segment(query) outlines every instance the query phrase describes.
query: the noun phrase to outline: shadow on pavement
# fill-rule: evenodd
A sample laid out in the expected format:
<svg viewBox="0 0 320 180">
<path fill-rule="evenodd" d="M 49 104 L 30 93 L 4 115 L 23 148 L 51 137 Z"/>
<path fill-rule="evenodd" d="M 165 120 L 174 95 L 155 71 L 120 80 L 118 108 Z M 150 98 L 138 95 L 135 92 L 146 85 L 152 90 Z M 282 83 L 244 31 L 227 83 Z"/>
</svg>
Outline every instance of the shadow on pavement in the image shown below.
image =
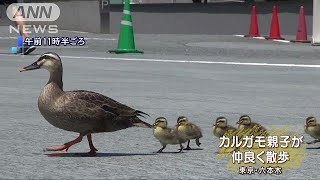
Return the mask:
<svg viewBox="0 0 320 180">
<path fill-rule="evenodd" d="M 129 156 L 145 156 L 154 155 L 156 154 L 150 153 L 151 154 L 145 153 L 97 153 L 93 155 L 88 153 L 68 153 L 58 152 L 60 153 L 55 153 L 45 154 L 46 156 L 51 157 L 115 157 L 120 156 L 118 157 Z"/>
<path fill-rule="evenodd" d="M 305 149 L 320 149 L 320 147 L 308 147 Z"/>
</svg>

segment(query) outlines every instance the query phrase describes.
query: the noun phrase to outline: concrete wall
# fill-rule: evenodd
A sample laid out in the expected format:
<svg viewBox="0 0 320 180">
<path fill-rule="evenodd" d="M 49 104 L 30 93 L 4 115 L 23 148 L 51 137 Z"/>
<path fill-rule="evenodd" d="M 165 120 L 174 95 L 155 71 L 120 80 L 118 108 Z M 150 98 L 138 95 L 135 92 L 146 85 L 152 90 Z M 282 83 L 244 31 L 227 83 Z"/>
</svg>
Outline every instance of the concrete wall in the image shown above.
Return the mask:
<svg viewBox="0 0 320 180">
<path fill-rule="evenodd" d="M 135 32 L 137 33 L 160 34 L 222 34 L 226 35 L 233 34 L 247 34 L 249 28 L 252 3 L 246 3 L 231 2 L 227 3 L 219 3 L 197 4 L 188 3 L 182 4 L 138 4 L 132 5 L 132 10 Z M 60 29 L 64 29 L 78 31 L 84 31 L 98 33 L 118 33 L 120 29 L 120 23 L 123 5 L 114 5 L 102 6 L 102 0 L 53 0 L 49 2 L 57 3 L 61 10 L 61 17 L 54 23 L 58 25 Z M 299 9 L 301 4 L 305 6 L 308 30 L 308 34 L 311 34 L 312 26 L 312 0 L 306 0 L 302 3 L 298 0 L 290 0 L 290 2 L 278 2 L 280 14 L 279 13 L 282 34 L 288 35 L 292 35 L 296 34 L 298 23 Z M 267 35 L 269 32 L 272 13 L 272 7 L 275 2 L 256 2 L 259 15 L 259 22 L 261 34 Z M 2 16 L 0 19 L 0 25 L 6 25 L 11 22 Z M 44 0 L 32 0 L 32 2 L 47 2 Z"/>
<path fill-rule="evenodd" d="M 252 4 L 248 3 L 231 3 L 192 4 L 162 4 L 154 5 L 150 4 L 142 5 L 132 5 L 134 26 L 136 33 L 152 33 L 156 34 L 161 33 L 170 33 L 195 34 L 244 34 L 248 33 L 249 28 Z M 282 34 L 291 35 L 296 34 L 297 31 L 300 2 L 292 2 L 293 0 L 289 2 L 278 2 L 280 14 L 279 15 Z M 258 15 L 261 34 L 269 34 L 270 26 L 272 15 L 272 7 L 275 2 L 261 2 L 256 4 L 259 15 Z M 122 7 L 114 5 L 111 8 L 110 29 L 111 33 L 115 33 L 119 32 L 119 24 L 122 13 Z M 311 0 L 304 3 L 308 28 L 308 33 L 311 34 L 312 28 L 312 2 Z"/>
</svg>

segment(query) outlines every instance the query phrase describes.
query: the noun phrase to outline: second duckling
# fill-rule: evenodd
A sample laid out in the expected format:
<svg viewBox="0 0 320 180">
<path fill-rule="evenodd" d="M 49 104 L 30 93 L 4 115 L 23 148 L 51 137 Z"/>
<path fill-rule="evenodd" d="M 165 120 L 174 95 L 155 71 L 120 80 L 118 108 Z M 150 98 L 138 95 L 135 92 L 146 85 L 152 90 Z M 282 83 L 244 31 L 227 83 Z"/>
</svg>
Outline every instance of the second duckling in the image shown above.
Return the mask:
<svg viewBox="0 0 320 180">
<path fill-rule="evenodd" d="M 221 137 L 228 131 L 235 131 L 236 129 L 236 128 L 231 126 L 227 124 L 227 120 L 226 118 L 221 116 L 217 118 L 215 124 L 213 126 L 213 134 L 217 137 Z"/>
<path fill-rule="evenodd" d="M 190 141 L 191 139 L 195 139 L 197 146 L 201 147 L 200 146 L 201 144 L 199 140 L 202 136 L 202 134 L 201 130 L 198 126 L 194 124 L 189 122 L 186 116 L 181 116 L 177 119 L 177 123 L 176 128 L 178 132 L 179 135 L 188 141 L 187 148 L 184 149 L 187 150 L 191 150 L 190 145 Z"/>
<path fill-rule="evenodd" d="M 174 144 L 179 144 L 180 146 L 179 152 L 181 152 L 183 149 L 182 143 L 186 142 L 186 140 L 182 139 L 178 134 L 176 130 L 177 129 L 170 128 L 168 127 L 166 118 L 162 117 L 158 117 L 153 125 L 154 128 L 153 132 L 154 136 L 158 139 L 163 147 L 159 150 L 158 149 L 157 153 L 162 153 L 162 152 L 166 147 L 169 144 L 176 145 Z"/>
</svg>

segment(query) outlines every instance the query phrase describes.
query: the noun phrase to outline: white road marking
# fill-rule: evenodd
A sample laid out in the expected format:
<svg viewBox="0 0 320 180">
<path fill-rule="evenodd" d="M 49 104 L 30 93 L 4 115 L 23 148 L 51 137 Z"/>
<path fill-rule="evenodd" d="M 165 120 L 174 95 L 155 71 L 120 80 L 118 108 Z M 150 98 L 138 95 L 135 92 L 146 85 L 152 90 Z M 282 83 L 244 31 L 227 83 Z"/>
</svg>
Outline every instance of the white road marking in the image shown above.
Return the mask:
<svg viewBox="0 0 320 180">
<path fill-rule="evenodd" d="M 290 41 L 286 40 L 280 40 L 274 39 L 276 40 L 271 40 L 273 41 L 286 43 L 290 43 Z"/>
<path fill-rule="evenodd" d="M 287 40 L 281 40 L 280 40 L 275 39 L 270 41 L 273 41 L 287 43 L 291 43 L 291 41 Z M 267 40 L 265 37 L 250 37 L 256 39 Z M 233 36 L 240 37 L 245 37 L 245 35 L 235 35 Z"/>
<path fill-rule="evenodd" d="M 251 38 L 264 40 L 267 38 L 263 37 L 253 37 Z"/>
<path fill-rule="evenodd" d="M 316 64 L 315 65 L 309 64 L 290 64 L 264 63 L 244 62 L 235 62 L 229 61 L 231 62 L 225 61 L 203 61 L 183 60 L 156 59 L 136 58 L 130 58 L 102 57 L 91 57 L 81 56 L 83 57 L 77 56 L 66 56 L 62 55 L 59 57 L 63 58 L 72 59 L 87 59 L 87 60 L 91 59 L 98 60 L 112 60 L 125 61 L 146 62 L 153 62 L 174 63 L 180 63 L 201 64 L 211 64 L 232 65 L 253 66 L 261 66 L 282 67 L 289 67 L 310 68 L 320 68 L 320 65 Z M 11 57 L 13 56 L 17 57 L 17 55 L 11 54 L 0 54 L 0 56 L 7 56 Z M 38 55 L 36 56 L 32 56 L 34 57 L 38 57 Z M 27 57 L 32 55 L 27 55 L 29 56 L 24 56 Z"/>
<path fill-rule="evenodd" d="M 108 41 L 114 41 L 118 39 L 114 38 L 90 38 L 84 37 L 85 40 L 95 40 Z"/>
<path fill-rule="evenodd" d="M 63 30 L 59 29 L 59 31 L 73 32 L 76 33 L 81 33 L 86 34 L 90 32 L 80 31 L 67 30 Z"/>
<path fill-rule="evenodd" d="M 17 39 L 17 37 L 0 37 L 0 39 Z"/>
<path fill-rule="evenodd" d="M 235 35 L 233 36 L 240 37 L 245 37 L 245 35 Z"/>
<path fill-rule="evenodd" d="M 249 63 L 241 62 L 233 62 L 213 61 L 203 61 L 183 60 L 179 60 L 159 59 L 155 59 L 135 58 L 125 58 L 105 57 L 88 57 L 70 56 L 60 56 L 61 58 L 78 59 L 86 59 L 105 60 L 113 60 L 128 61 L 132 61 L 151 62 L 155 62 L 174 63 L 182 63 L 201 64 L 214 64 L 233 65 L 253 66 L 265 66 L 284 67 L 295 67 L 314 68 L 320 68 L 320 65 L 300 64 L 283 64 L 263 63 L 255 63 L 247 62 Z"/>
</svg>

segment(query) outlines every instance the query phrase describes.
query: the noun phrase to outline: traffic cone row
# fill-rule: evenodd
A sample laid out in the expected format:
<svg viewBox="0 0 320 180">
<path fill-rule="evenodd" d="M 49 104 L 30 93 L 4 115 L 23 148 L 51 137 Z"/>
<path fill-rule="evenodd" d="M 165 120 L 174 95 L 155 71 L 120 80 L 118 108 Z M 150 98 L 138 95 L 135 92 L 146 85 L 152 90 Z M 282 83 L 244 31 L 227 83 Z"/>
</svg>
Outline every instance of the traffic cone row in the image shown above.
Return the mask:
<svg viewBox="0 0 320 180">
<path fill-rule="evenodd" d="M 280 24 L 278 14 L 278 8 L 279 7 L 275 6 L 273 8 L 273 12 L 271 24 L 270 29 L 270 33 L 268 37 L 265 38 L 268 40 L 281 40 L 285 39 L 281 37 Z M 296 36 L 296 40 L 292 40 L 292 42 L 298 42 L 307 43 L 311 42 L 307 39 L 307 32 L 305 15 L 303 6 L 301 6 L 300 11 L 299 20 L 298 31 Z M 256 6 L 253 6 L 252 9 L 251 21 L 250 25 L 249 34 L 244 36 L 247 37 L 260 37 L 259 27 L 258 22 L 257 14 L 257 10 Z"/>
<path fill-rule="evenodd" d="M 121 23 L 121 30 L 119 35 L 118 44 L 118 48 L 115 50 L 111 50 L 108 52 L 117 54 L 128 53 L 144 53 L 136 49 L 135 44 L 134 36 L 132 19 L 131 14 L 130 0 L 125 0 L 124 4 L 123 15 Z M 285 39 L 281 37 L 280 24 L 278 14 L 278 7 L 274 5 L 273 9 L 273 13 L 269 36 L 265 39 L 272 40 L 282 40 Z M 296 40 L 292 40 L 292 42 L 298 42 L 309 43 L 307 37 L 307 33 L 305 15 L 303 6 L 301 6 L 300 11 L 298 30 L 296 37 Z M 252 13 L 249 34 L 244 37 L 260 37 L 256 5 L 252 7 Z"/>
</svg>

